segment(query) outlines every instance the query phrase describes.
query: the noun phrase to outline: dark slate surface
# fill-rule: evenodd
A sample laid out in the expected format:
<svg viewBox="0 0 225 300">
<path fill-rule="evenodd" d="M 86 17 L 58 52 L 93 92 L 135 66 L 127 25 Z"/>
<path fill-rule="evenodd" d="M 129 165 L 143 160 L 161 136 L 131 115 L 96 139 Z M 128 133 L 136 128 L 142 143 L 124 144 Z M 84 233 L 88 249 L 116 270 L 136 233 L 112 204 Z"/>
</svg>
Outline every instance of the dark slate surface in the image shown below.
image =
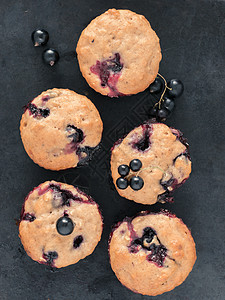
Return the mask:
<svg viewBox="0 0 225 300">
<path fill-rule="evenodd" d="M 1 135 L 0 178 L 0 225 L 0 299 L 67 299 L 105 299 L 150 299 L 150 297 L 135 294 L 121 285 L 114 275 L 110 267 L 107 251 L 107 242 L 111 225 L 127 215 L 131 216 L 144 209 L 158 209 L 163 206 L 176 213 L 191 229 L 196 242 L 198 259 L 194 268 L 187 280 L 182 285 L 171 292 L 154 298 L 164 300 L 175 299 L 182 300 L 197 299 L 225 299 L 225 260 L 224 239 L 225 235 L 224 180 L 225 159 L 224 118 L 225 70 L 224 66 L 225 52 L 224 31 L 225 1 L 186 1 L 182 0 L 132 1 L 115 0 L 63 1 L 27 1 L 0 0 L 0 39 L 1 43 L 0 54 L 1 71 L 0 76 L 1 87 L 0 92 L 0 131 Z M 121 198 L 110 187 L 108 180 L 108 156 L 109 150 L 115 140 L 147 118 L 147 112 L 151 105 L 151 98 L 147 91 L 127 98 L 111 100 L 98 94 L 87 85 L 79 70 L 74 51 L 79 35 L 90 20 L 111 7 L 128 8 L 146 16 L 161 39 L 163 58 L 159 71 L 168 79 L 179 77 L 185 84 L 185 93 L 177 102 L 177 106 L 173 115 L 166 123 L 180 129 L 189 140 L 193 164 L 193 171 L 191 177 L 182 188 L 175 193 L 175 204 L 167 205 L 142 206 Z M 50 179 L 60 180 L 80 186 L 91 194 L 101 207 L 104 216 L 105 224 L 102 239 L 93 254 L 77 264 L 52 272 L 44 266 L 34 262 L 26 255 L 18 237 L 18 230 L 15 220 L 19 216 L 24 197 L 36 185 Z M 60 172 L 47 171 L 34 164 L 24 151 L 19 134 L 19 123 L 24 105 L 45 89 L 53 87 L 69 88 L 90 97 L 98 108 L 104 122 L 104 132 L 101 150 L 88 167 Z M 60 63 L 52 68 L 43 65 L 41 58 L 42 48 L 33 48 L 29 35 L 37 27 L 42 27 L 49 31 L 50 37 L 48 45 L 59 50 L 61 57 Z"/>
</svg>

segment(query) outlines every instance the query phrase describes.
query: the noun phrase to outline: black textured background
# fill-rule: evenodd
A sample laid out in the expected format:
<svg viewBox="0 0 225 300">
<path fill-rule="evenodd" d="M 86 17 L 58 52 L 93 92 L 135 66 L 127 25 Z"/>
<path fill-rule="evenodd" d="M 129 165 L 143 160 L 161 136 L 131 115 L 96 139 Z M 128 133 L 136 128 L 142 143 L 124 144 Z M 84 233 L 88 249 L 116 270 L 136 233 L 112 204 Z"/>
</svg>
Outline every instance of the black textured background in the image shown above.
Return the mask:
<svg viewBox="0 0 225 300">
<path fill-rule="evenodd" d="M 225 95 L 225 64 L 225 1 L 180 0 L 130 1 L 70 0 L 64 1 L 44 0 L 34 1 L 24 0 L 20 1 L 0 0 L 0 7 L 0 137 L 0 165 L 0 299 L 51 299 L 86 299 L 116 300 L 121 299 L 150 299 L 150 297 L 135 294 L 121 285 L 114 275 L 110 267 L 107 250 L 107 242 L 111 225 L 127 215 L 131 216 L 144 209 L 166 207 L 183 219 L 190 228 L 196 242 L 198 258 L 193 270 L 185 282 L 175 290 L 153 299 L 176 299 L 180 300 L 199 299 L 225 299 L 225 207 L 224 203 L 225 145 L 224 131 Z M 175 192 L 175 204 L 144 206 L 124 199 L 111 189 L 108 180 L 108 152 L 114 141 L 147 118 L 147 112 L 151 105 L 151 98 L 147 91 L 134 96 L 117 99 L 109 99 L 93 91 L 81 76 L 74 51 L 80 33 L 93 18 L 112 7 L 130 9 L 145 15 L 160 38 L 163 56 L 159 71 L 168 79 L 179 77 L 185 84 L 185 93 L 177 102 L 177 106 L 173 115 L 166 123 L 180 129 L 189 140 L 193 164 L 193 171 L 190 178 L 183 187 Z M 19 216 L 24 197 L 32 188 L 49 179 L 54 179 L 77 185 L 92 195 L 102 210 L 105 224 L 102 239 L 92 255 L 74 265 L 52 272 L 43 265 L 33 262 L 25 253 L 18 237 L 18 230 L 15 220 Z M 30 100 L 43 91 L 55 87 L 69 88 L 87 96 L 92 100 L 99 110 L 104 123 L 104 131 L 101 150 L 88 167 L 58 172 L 48 171 L 34 164 L 24 151 L 19 134 L 19 122 L 23 111 L 22 107 Z M 53 69 L 43 64 L 41 58 L 42 48 L 33 48 L 30 38 L 31 32 L 38 27 L 44 27 L 50 34 L 49 47 L 55 47 L 60 53 L 61 59 Z"/>
</svg>

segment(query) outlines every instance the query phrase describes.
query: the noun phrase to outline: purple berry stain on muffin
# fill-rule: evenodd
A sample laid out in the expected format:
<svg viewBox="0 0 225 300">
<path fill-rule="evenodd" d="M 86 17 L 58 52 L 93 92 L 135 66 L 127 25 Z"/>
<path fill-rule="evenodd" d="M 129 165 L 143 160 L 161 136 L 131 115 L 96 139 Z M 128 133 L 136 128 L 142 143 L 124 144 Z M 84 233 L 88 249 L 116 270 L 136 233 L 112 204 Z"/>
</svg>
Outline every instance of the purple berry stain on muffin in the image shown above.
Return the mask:
<svg viewBox="0 0 225 300">
<path fill-rule="evenodd" d="M 33 222 L 36 218 L 33 214 L 27 213 L 26 213 L 22 216 L 21 220 L 30 221 L 28 222 Z"/>
<path fill-rule="evenodd" d="M 53 200 L 57 206 L 57 203 L 60 203 L 61 206 L 68 206 L 69 208 L 71 200 L 72 201 L 75 201 L 84 202 L 84 201 L 81 197 L 74 195 L 71 191 L 63 189 L 58 185 L 52 184 L 51 183 L 49 187 L 53 192 Z"/>
<path fill-rule="evenodd" d="M 66 128 L 66 133 L 67 131 L 69 135 L 67 136 L 71 141 L 66 147 L 66 153 L 69 154 L 77 150 L 79 146 L 79 144 L 83 142 L 85 137 L 85 136 L 82 130 L 73 125 L 68 124 Z"/>
<path fill-rule="evenodd" d="M 79 248 L 81 244 L 83 241 L 83 237 L 84 236 L 80 235 L 75 237 L 73 242 L 73 246 L 75 249 Z"/>
<path fill-rule="evenodd" d="M 48 265 L 54 267 L 54 263 L 55 259 L 59 258 L 58 257 L 58 253 L 55 251 L 50 251 L 46 253 L 43 253 L 43 257 L 46 261 L 47 262 L 43 262 L 41 261 L 40 263 Z"/>
<path fill-rule="evenodd" d="M 98 145 L 97 147 L 91 147 L 87 146 L 81 147 L 81 145 L 85 140 L 85 136 L 82 130 L 73 125 L 68 124 L 66 128 L 66 132 L 70 135 L 67 135 L 67 139 L 68 138 L 71 140 L 69 144 L 67 144 L 65 150 L 63 151 L 67 154 L 70 154 L 74 152 L 75 152 L 79 159 L 79 163 L 84 163 L 88 161 L 93 157 L 91 156 L 95 153 L 93 152 L 98 149 Z"/>
<path fill-rule="evenodd" d="M 119 78 L 121 74 L 121 70 L 123 69 L 123 65 L 121 62 L 121 58 L 119 53 L 115 53 L 114 57 L 108 59 L 101 62 L 98 59 L 95 65 L 91 66 L 90 71 L 94 74 L 98 75 L 100 79 L 102 88 L 108 87 L 110 90 L 110 94 L 109 92 L 108 96 L 113 97 L 123 96 L 123 94 L 119 92 L 116 86 Z"/>
<path fill-rule="evenodd" d="M 129 246 L 128 247 L 130 252 L 134 254 L 139 252 L 141 249 L 146 250 L 148 254 L 147 254 L 146 258 L 149 262 L 153 262 L 156 266 L 161 267 L 163 267 L 163 264 L 165 259 L 167 255 L 167 250 L 165 246 L 161 244 L 160 240 L 158 239 L 156 231 L 153 228 L 149 227 L 144 228 L 142 237 L 138 237 L 136 233 L 133 228 L 133 226 L 130 219 L 127 221 L 128 227 L 129 232 L 130 230 L 130 239 L 131 241 Z"/>
<path fill-rule="evenodd" d="M 154 243 L 150 246 L 150 249 L 148 250 L 152 252 L 147 256 L 147 260 L 154 263 L 159 267 L 163 267 L 163 264 L 165 259 L 167 255 L 167 249 L 162 245 L 155 245 Z"/>
<path fill-rule="evenodd" d="M 95 204 L 95 203 L 91 197 L 92 196 L 87 195 L 82 191 L 81 191 L 77 188 L 76 188 L 78 192 L 87 198 L 87 200 L 86 200 L 82 198 L 77 195 L 74 195 L 71 191 L 63 189 L 62 189 L 60 184 L 56 184 L 50 183 L 49 185 L 43 188 L 39 187 L 35 188 L 32 192 L 35 190 L 39 191 L 38 192 L 39 197 L 40 196 L 44 194 L 50 190 L 53 194 L 53 202 L 54 200 L 56 206 L 70 206 L 70 202 L 73 201 L 85 202 L 86 203 Z M 25 212 L 23 212 L 22 217 L 24 213 Z M 26 200 L 28 198 L 27 196 Z"/>
<path fill-rule="evenodd" d="M 50 112 L 49 108 L 39 108 L 34 104 L 30 102 L 31 103 L 28 103 L 25 107 L 25 111 L 28 110 L 31 116 L 32 114 L 34 118 L 38 118 L 42 117 L 45 118 L 49 116 Z"/>
<path fill-rule="evenodd" d="M 147 123 L 146 123 L 142 125 L 142 129 L 143 131 L 141 139 L 132 143 L 132 147 L 137 149 L 139 151 L 143 152 L 150 149 L 151 143 L 150 138 L 152 133 L 152 129 L 151 124 Z"/>
<path fill-rule="evenodd" d="M 47 102 L 50 98 L 50 96 L 46 95 L 48 96 L 43 96 L 42 99 L 43 102 Z"/>
</svg>

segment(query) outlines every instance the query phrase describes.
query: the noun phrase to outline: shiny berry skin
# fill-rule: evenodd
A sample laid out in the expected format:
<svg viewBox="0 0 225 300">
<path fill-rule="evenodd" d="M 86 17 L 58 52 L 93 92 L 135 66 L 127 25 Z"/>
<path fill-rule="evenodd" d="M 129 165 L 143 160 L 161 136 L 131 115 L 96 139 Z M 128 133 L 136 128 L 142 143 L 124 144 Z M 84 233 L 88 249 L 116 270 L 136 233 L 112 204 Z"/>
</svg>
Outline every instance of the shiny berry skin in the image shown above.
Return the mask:
<svg viewBox="0 0 225 300">
<path fill-rule="evenodd" d="M 139 171 L 140 170 L 142 166 L 142 162 L 138 159 L 133 159 L 130 163 L 130 169 L 135 172 Z"/>
<path fill-rule="evenodd" d="M 167 84 L 167 85 L 170 89 L 171 88 L 173 89 L 171 90 L 168 89 L 166 93 L 168 97 L 175 98 L 177 98 L 181 96 L 184 90 L 184 86 L 182 82 L 178 79 L 174 79 L 170 80 Z"/>
<path fill-rule="evenodd" d="M 150 109 L 149 114 L 151 117 L 156 117 L 158 109 L 156 108 L 158 107 L 154 107 L 154 106 Z"/>
<path fill-rule="evenodd" d="M 169 113 L 169 112 L 166 108 L 162 108 L 158 110 L 157 114 L 157 118 L 160 119 L 166 119 L 168 117 Z"/>
<path fill-rule="evenodd" d="M 116 180 L 116 184 L 119 189 L 126 189 L 128 186 L 128 180 L 124 178 L 121 177 Z"/>
<path fill-rule="evenodd" d="M 130 183 L 131 188 L 136 191 L 141 189 L 143 187 L 144 183 L 144 182 L 142 178 L 138 176 L 135 176 L 131 178 Z"/>
<path fill-rule="evenodd" d="M 33 43 L 35 47 L 39 46 L 43 46 L 44 45 L 48 42 L 49 38 L 49 35 L 47 31 L 43 29 L 38 29 L 34 31 L 33 30 L 31 37 Z"/>
<path fill-rule="evenodd" d="M 56 227 L 59 234 L 64 235 L 68 235 L 72 233 L 74 228 L 74 225 L 72 221 L 69 217 L 65 216 L 64 216 L 60 218 L 59 218 L 56 224 Z"/>
<path fill-rule="evenodd" d="M 170 112 L 172 112 L 174 108 L 175 104 L 173 100 L 167 97 L 162 98 L 164 99 L 163 106 L 165 108 Z"/>
<path fill-rule="evenodd" d="M 162 91 L 163 87 L 163 80 L 159 77 L 158 76 L 154 79 L 156 80 L 151 84 L 150 85 L 149 87 L 150 93 L 158 93 Z"/>
<path fill-rule="evenodd" d="M 54 49 L 48 49 L 44 50 L 44 51 L 42 55 L 43 61 L 47 64 L 51 66 L 55 65 L 58 61 L 59 60 L 59 56 L 58 52 Z"/>
<path fill-rule="evenodd" d="M 127 176 L 128 175 L 130 170 L 129 167 L 130 166 L 124 165 L 120 165 L 118 168 L 118 173 L 122 176 Z"/>
</svg>

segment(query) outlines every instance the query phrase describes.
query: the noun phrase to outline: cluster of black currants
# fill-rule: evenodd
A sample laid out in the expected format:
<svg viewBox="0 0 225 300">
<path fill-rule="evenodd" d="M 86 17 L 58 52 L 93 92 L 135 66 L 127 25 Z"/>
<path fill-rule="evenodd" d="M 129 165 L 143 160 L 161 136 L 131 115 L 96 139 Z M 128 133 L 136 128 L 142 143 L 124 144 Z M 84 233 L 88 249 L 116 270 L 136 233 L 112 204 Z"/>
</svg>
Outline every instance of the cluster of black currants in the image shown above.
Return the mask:
<svg viewBox="0 0 225 300">
<path fill-rule="evenodd" d="M 32 40 L 33 43 L 35 47 L 42 46 L 46 45 L 49 39 L 49 34 L 46 30 L 42 29 L 38 29 L 34 31 L 33 31 L 31 36 Z M 55 49 L 49 48 L 44 50 L 42 56 L 44 63 L 45 63 L 51 66 L 55 65 L 58 62 L 59 58 L 59 54 Z"/>
<path fill-rule="evenodd" d="M 118 172 L 121 177 L 118 178 L 116 182 L 117 187 L 120 189 L 125 189 L 130 185 L 131 188 L 136 191 L 141 189 L 143 187 L 144 183 L 143 179 L 139 176 L 135 175 L 136 176 L 128 176 L 131 169 L 133 172 L 137 172 L 141 169 L 142 165 L 142 162 L 138 159 L 134 159 L 130 162 L 129 166 L 124 164 L 119 166 L 118 168 Z"/>
<path fill-rule="evenodd" d="M 151 117 L 155 117 L 158 121 L 162 121 L 166 119 L 172 112 L 174 110 L 175 104 L 174 100 L 182 95 L 184 88 L 183 83 L 178 79 L 172 79 L 168 82 L 159 74 L 158 74 L 154 82 L 149 86 L 150 92 L 150 93 L 155 95 L 156 96 L 160 95 L 161 93 L 160 98 L 156 104 L 152 107 L 149 113 Z"/>
</svg>

